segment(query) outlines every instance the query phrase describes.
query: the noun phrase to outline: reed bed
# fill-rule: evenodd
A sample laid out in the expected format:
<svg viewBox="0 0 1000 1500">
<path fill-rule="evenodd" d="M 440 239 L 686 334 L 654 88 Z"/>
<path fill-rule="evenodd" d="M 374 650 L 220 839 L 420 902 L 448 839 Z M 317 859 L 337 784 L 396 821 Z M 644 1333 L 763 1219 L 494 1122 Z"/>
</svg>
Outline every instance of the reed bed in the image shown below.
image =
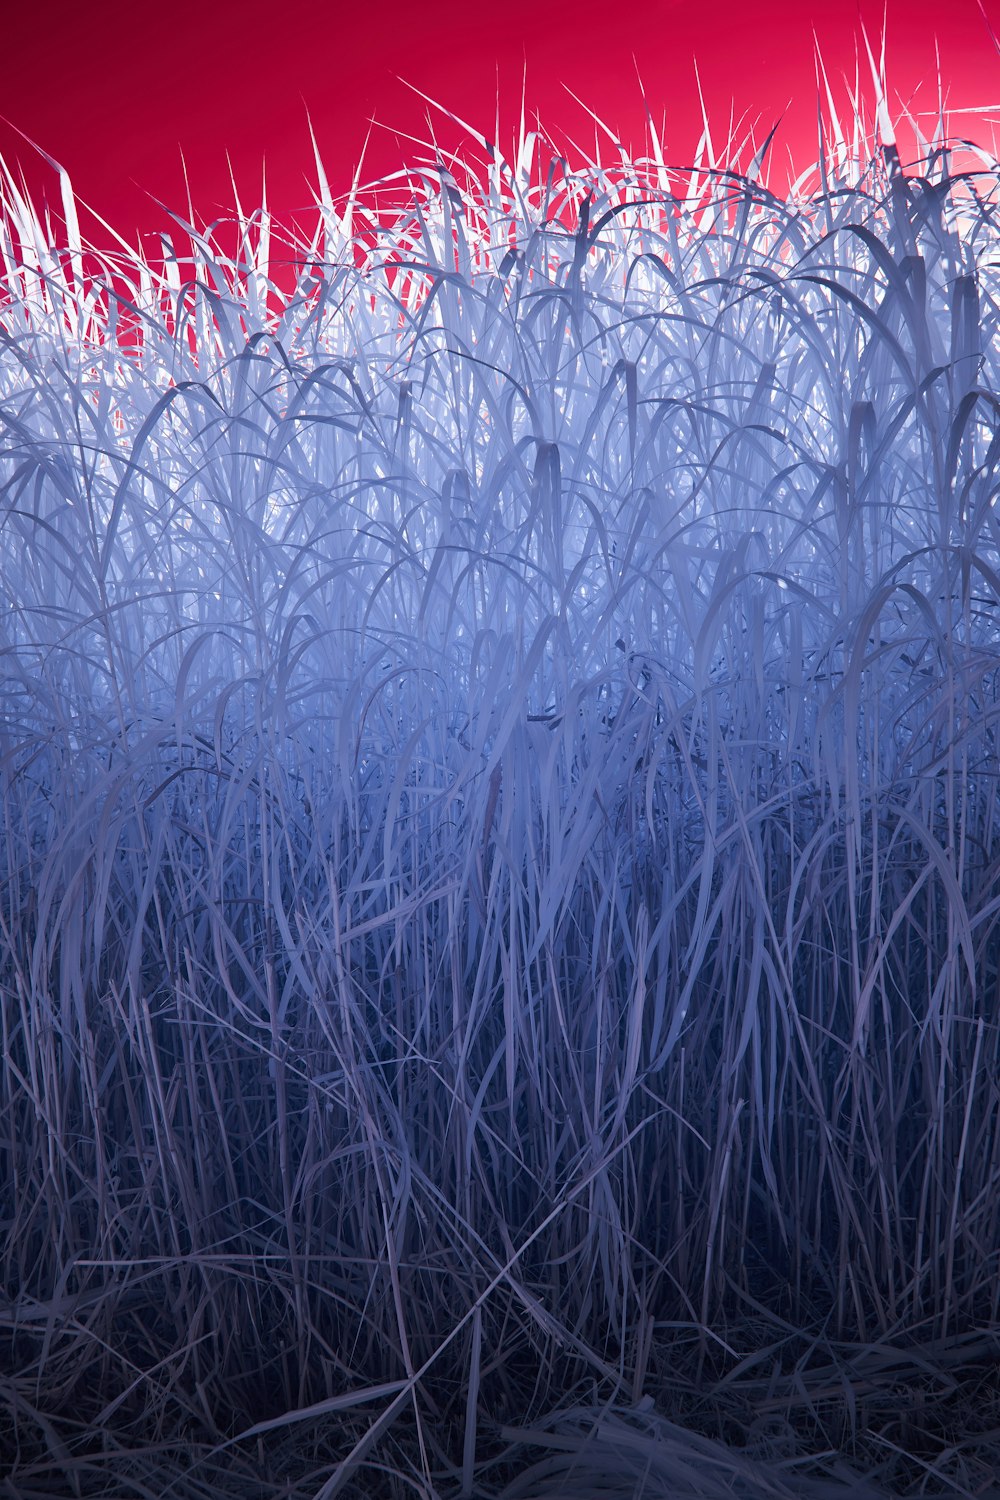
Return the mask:
<svg viewBox="0 0 1000 1500">
<path fill-rule="evenodd" d="M 572 166 L 526 128 L 509 160 L 484 138 L 460 161 L 431 150 L 383 202 L 375 188 L 335 200 L 321 170 L 310 230 L 285 233 L 263 208 L 213 232 L 173 217 L 160 259 L 85 244 L 65 172 L 61 224 L 40 216 L 5 170 L 0 235 L 0 1459 L 0 1495 L 152 1497 L 706 1497 L 883 1493 L 995 1496 L 1000 1434 L 1000 266 L 996 160 L 934 136 L 904 171 L 882 99 L 844 131 L 832 106 L 821 165 L 784 195 L 768 190 L 765 154 L 714 153 L 707 132 L 694 167 L 674 172 L 658 149 Z"/>
</svg>

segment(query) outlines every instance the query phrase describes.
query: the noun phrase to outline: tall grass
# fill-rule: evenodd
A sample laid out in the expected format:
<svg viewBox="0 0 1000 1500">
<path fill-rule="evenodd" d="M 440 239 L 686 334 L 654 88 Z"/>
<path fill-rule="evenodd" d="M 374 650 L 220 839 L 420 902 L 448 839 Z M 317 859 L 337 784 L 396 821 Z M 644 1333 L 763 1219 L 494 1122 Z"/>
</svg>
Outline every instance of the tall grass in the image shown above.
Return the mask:
<svg viewBox="0 0 1000 1500">
<path fill-rule="evenodd" d="M 484 141 L 482 166 L 432 155 L 412 174 L 410 202 L 379 213 L 370 193 L 336 205 L 322 175 L 312 237 L 284 242 L 264 211 L 237 219 L 238 254 L 177 219 L 161 265 L 127 249 L 101 257 L 81 241 L 68 179 L 59 234 L 4 177 L 0 322 L 0 879 L 0 1438 L 10 1495 L 511 1495 L 560 1479 L 562 1459 L 515 1477 L 544 1446 L 587 1458 L 580 1411 L 605 1409 L 606 1493 L 684 1493 L 685 1473 L 735 1495 L 756 1460 L 709 1458 L 708 1434 L 775 1462 L 842 1453 L 899 1489 L 982 1494 L 1000 1415 L 995 1366 L 1000 1315 L 1000 406 L 998 164 L 983 151 L 961 171 L 939 137 L 905 174 L 887 128 L 877 144 L 858 109 L 853 145 L 836 128 L 820 171 L 785 198 L 708 154 L 681 176 L 658 153 L 574 169 L 526 134 L 510 162 Z M 689 1473 L 651 1417 L 649 1400 L 695 1430 Z"/>
</svg>

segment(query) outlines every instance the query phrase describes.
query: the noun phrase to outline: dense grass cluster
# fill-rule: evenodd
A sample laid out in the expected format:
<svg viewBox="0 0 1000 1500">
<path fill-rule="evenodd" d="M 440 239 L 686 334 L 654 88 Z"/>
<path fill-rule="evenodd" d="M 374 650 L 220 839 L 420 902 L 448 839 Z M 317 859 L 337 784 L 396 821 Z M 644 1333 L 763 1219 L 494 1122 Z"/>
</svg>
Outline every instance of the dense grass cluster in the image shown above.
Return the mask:
<svg viewBox="0 0 1000 1500">
<path fill-rule="evenodd" d="M 314 231 L 281 268 L 267 213 L 237 220 L 235 254 L 185 225 L 186 257 L 97 259 L 79 240 L 70 192 L 61 241 L 6 179 L 0 315 L 0 1438 L 9 1495 L 152 1495 L 193 1496 L 492 1495 L 592 1494 L 684 1493 L 684 1464 L 650 1407 L 701 1430 L 687 1462 L 708 1495 L 740 1493 L 708 1435 L 774 1462 L 838 1450 L 902 1489 L 981 1494 L 988 1429 L 1000 1426 L 1000 475 L 997 166 L 958 174 L 941 150 L 904 175 L 891 145 L 867 164 L 841 140 L 807 193 L 774 197 L 757 169 L 669 174 L 661 158 L 574 170 L 525 138 L 512 165 L 490 149 L 483 170 L 432 159 L 394 209 L 357 196 L 338 212 L 323 182 Z M 565 1476 L 591 1443 L 615 1450 L 602 1489 Z M 772 1467 L 760 1493 L 811 1494 Z"/>
</svg>

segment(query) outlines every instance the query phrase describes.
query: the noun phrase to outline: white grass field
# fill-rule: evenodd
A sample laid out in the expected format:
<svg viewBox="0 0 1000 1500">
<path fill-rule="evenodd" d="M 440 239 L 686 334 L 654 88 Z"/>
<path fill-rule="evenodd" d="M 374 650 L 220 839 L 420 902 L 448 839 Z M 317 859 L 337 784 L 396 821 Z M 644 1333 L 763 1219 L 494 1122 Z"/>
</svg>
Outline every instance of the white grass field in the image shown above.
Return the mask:
<svg viewBox="0 0 1000 1500">
<path fill-rule="evenodd" d="M 987 151 L 951 153 L 936 136 L 903 172 L 882 103 L 877 140 L 859 101 L 845 130 L 831 113 L 824 165 L 779 197 L 759 160 L 736 174 L 737 143 L 680 174 L 651 152 L 572 168 L 526 131 L 509 162 L 483 141 L 481 162 L 428 157 L 380 211 L 373 192 L 334 202 L 322 173 L 311 229 L 287 236 L 260 210 L 214 235 L 174 219 L 163 261 L 88 249 L 63 174 L 64 223 L 41 218 L 8 172 L 2 180 L 0 326 L 0 1494 L 11 1500 L 332 1500 L 336 1496 L 597 1500 L 1000 1495 L 1000 167 Z"/>
</svg>

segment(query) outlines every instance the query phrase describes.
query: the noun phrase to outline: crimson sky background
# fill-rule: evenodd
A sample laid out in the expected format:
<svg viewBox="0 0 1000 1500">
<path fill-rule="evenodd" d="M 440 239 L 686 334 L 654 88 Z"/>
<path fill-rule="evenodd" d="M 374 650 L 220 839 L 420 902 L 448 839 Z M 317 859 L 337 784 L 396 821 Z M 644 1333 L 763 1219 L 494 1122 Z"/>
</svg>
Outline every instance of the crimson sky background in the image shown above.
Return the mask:
<svg viewBox="0 0 1000 1500">
<path fill-rule="evenodd" d="M 166 226 L 150 194 L 184 210 L 183 150 L 197 216 L 208 220 L 231 206 L 227 151 L 246 207 L 259 202 L 260 166 L 266 159 L 269 203 L 279 216 L 307 214 L 314 174 L 306 113 L 308 107 L 334 192 L 346 190 L 374 117 L 365 163 L 366 178 L 394 169 L 412 150 L 403 135 L 428 136 L 427 107 L 400 79 L 406 79 L 492 136 L 498 85 L 503 131 L 514 130 L 526 68 L 526 101 L 559 143 L 593 144 L 593 126 L 564 84 L 641 150 L 644 118 L 636 64 L 656 122 L 664 119 L 667 156 L 678 163 L 690 161 L 701 126 L 695 60 L 715 133 L 724 139 L 732 107 L 765 132 L 783 114 L 776 150 L 807 165 L 815 144 L 814 27 L 839 101 L 845 101 L 840 74 L 853 73 L 862 20 L 876 45 L 885 15 L 889 100 L 902 93 L 919 110 L 933 110 L 937 98 L 935 39 L 939 45 L 944 83 L 954 106 L 985 108 L 986 119 L 955 118 L 987 143 L 1000 118 L 1000 64 L 977 0 L 828 3 L 788 0 L 766 5 L 703 0 L 565 0 L 496 0 L 490 4 L 381 0 L 308 6 L 246 0 L 165 7 L 129 0 L 19 5 L 0 0 L 6 60 L 0 85 L 0 113 L 68 167 L 78 194 L 129 238 Z M 57 210 L 59 197 L 54 177 L 8 126 L 0 122 L 0 151 Z M 460 133 L 436 115 L 433 126 L 447 146 L 460 145 Z M 1000 35 L 1000 0 L 983 0 L 987 19 Z"/>
</svg>

